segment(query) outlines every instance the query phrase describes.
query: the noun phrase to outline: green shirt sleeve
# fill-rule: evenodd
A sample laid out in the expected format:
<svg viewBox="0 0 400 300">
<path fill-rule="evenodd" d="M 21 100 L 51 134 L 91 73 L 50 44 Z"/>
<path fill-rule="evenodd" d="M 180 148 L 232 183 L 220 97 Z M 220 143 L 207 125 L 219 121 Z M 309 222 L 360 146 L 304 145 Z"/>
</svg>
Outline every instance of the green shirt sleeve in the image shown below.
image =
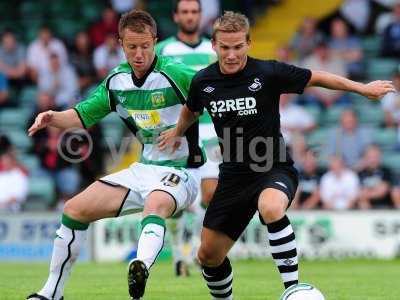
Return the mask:
<svg viewBox="0 0 400 300">
<path fill-rule="evenodd" d="M 90 96 L 83 101 L 79 103 L 75 106 L 75 110 L 76 110 L 85 128 L 88 128 L 100 121 L 104 117 L 112 111 L 110 107 L 108 91 L 106 87 L 106 81 L 103 81 L 90 95 Z"/>
</svg>

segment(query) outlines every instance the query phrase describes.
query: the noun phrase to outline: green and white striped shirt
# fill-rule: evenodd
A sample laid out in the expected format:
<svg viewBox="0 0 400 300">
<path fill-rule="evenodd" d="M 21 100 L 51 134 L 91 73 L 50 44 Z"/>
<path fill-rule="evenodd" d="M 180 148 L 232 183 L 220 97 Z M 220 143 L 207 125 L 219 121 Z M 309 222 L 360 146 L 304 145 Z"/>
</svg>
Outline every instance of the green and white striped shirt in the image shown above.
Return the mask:
<svg viewBox="0 0 400 300">
<path fill-rule="evenodd" d="M 194 130 L 182 139 L 182 145 L 172 155 L 170 150 L 160 151 L 157 146 L 157 138 L 160 132 L 175 126 L 178 120 L 181 109 L 186 100 L 191 80 L 195 72 L 190 68 L 167 57 L 156 57 L 147 74 L 141 79 L 136 78 L 131 67 L 128 63 L 124 63 L 113 69 L 107 77 L 87 99 L 75 107 L 85 127 L 89 127 L 98 122 L 112 111 L 116 111 L 127 126 L 139 139 L 143 145 L 143 150 L 140 162 L 150 164 L 177 167 L 190 167 L 189 156 L 189 150 L 198 147 L 198 130 Z M 200 148 L 197 152 L 201 153 Z"/>
</svg>

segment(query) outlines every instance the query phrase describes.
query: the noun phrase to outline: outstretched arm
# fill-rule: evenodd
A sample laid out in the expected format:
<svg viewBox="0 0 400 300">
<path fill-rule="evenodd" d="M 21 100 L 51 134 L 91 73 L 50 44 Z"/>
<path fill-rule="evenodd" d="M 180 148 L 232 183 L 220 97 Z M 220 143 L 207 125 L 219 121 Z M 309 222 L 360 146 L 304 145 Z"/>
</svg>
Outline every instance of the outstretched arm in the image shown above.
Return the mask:
<svg viewBox="0 0 400 300">
<path fill-rule="evenodd" d="M 396 91 L 391 81 L 387 81 L 379 80 L 370 82 L 366 84 L 350 80 L 344 77 L 327 72 L 323 71 L 314 71 L 313 69 L 311 78 L 307 85 L 308 87 L 313 86 L 317 86 L 335 90 L 340 90 L 357 93 L 371 99 L 379 99 L 389 92 L 394 92 Z"/>
<path fill-rule="evenodd" d="M 158 146 L 160 150 L 164 150 L 170 146 L 172 146 L 172 153 L 179 147 L 180 143 L 180 137 L 182 137 L 188 128 L 198 119 L 199 113 L 190 111 L 185 104 L 181 111 L 179 119 L 176 127 L 165 131 L 160 134 Z"/>
<path fill-rule="evenodd" d="M 35 122 L 33 124 L 28 130 L 29 137 L 33 135 L 39 130 L 48 126 L 50 126 L 62 129 L 72 128 L 76 127 L 77 128 L 82 128 L 83 126 L 77 112 L 73 109 L 63 111 L 59 112 L 50 110 L 41 113 L 35 118 Z"/>
</svg>

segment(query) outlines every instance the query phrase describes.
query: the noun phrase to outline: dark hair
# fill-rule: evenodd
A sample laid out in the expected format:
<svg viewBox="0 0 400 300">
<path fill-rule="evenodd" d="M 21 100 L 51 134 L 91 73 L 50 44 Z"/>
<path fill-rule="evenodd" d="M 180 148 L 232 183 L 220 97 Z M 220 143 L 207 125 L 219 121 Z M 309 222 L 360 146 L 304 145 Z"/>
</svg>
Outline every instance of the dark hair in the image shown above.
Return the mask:
<svg viewBox="0 0 400 300">
<path fill-rule="evenodd" d="M 174 2 L 174 6 L 173 11 L 175 14 L 178 10 L 179 3 L 185 1 L 193 1 L 197 2 L 199 6 L 199 10 L 201 11 L 202 9 L 201 5 L 201 1 L 199 0 L 175 0 Z"/>
<path fill-rule="evenodd" d="M 134 32 L 141 33 L 145 32 L 147 26 L 148 27 L 153 37 L 157 37 L 157 26 L 155 21 L 152 16 L 148 13 L 144 11 L 140 10 L 132 10 L 124 14 L 120 17 L 118 28 L 120 38 L 122 38 L 123 33 L 124 29 L 128 28 Z"/>
</svg>

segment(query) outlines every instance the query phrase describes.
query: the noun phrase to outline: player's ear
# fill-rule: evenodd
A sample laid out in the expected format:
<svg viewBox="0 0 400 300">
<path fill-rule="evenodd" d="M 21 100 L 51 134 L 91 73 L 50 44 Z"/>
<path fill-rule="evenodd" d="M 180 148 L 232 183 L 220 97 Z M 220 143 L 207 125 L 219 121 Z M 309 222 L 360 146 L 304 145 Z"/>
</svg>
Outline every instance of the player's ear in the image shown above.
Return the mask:
<svg viewBox="0 0 400 300">
<path fill-rule="evenodd" d="M 247 37 L 247 43 L 249 47 L 251 45 L 251 41 L 250 37 Z"/>
<path fill-rule="evenodd" d="M 211 41 L 212 47 L 215 52 L 216 49 L 216 42 L 214 38 L 212 38 Z"/>
<path fill-rule="evenodd" d="M 121 47 L 123 46 L 122 38 L 118 38 L 118 41 Z"/>
<path fill-rule="evenodd" d="M 177 12 L 174 12 L 173 15 L 173 21 L 176 23 L 178 23 L 178 17 Z"/>
</svg>

